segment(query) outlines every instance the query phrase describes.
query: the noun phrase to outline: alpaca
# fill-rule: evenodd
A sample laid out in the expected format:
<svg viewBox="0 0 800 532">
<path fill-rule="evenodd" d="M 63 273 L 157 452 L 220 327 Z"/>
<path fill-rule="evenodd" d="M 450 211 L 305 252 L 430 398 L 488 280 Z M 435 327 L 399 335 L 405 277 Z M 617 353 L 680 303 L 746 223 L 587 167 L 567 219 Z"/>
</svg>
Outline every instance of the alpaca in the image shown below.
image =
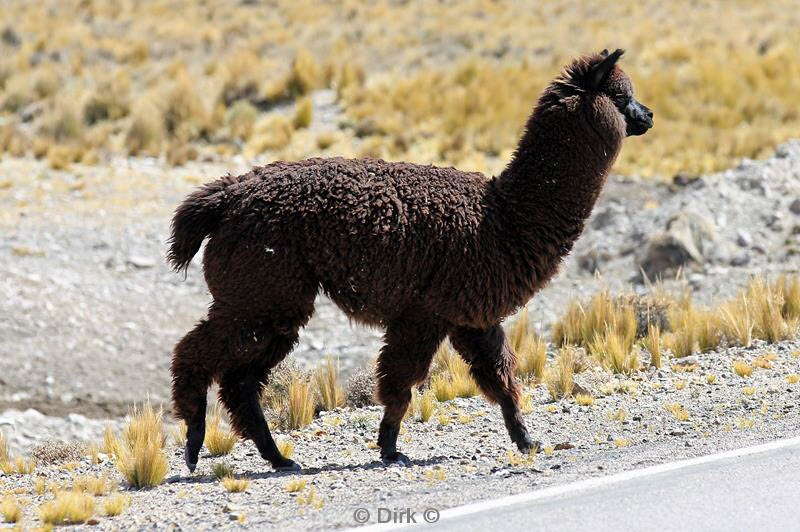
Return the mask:
<svg viewBox="0 0 800 532">
<path fill-rule="evenodd" d="M 409 464 L 396 445 L 400 424 L 411 398 L 411 387 L 425 379 L 436 348 L 446 337 L 469 365 L 471 374 L 488 400 L 499 404 L 511 439 L 523 453 L 539 446 L 529 436 L 518 407 L 519 389 L 514 377 L 515 356 L 499 323 L 524 304 L 552 277 L 582 231 L 625 136 L 642 134 L 652 126 L 652 112 L 634 99 L 631 81 L 616 64 L 623 50 L 578 57 L 541 94 L 510 163 L 496 178 L 447 168 L 371 159 L 314 158 L 298 162 L 275 162 L 236 177 L 227 175 L 192 192 L 174 213 L 168 258 L 176 271 L 185 270 L 207 236 L 203 262 L 205 278 L 213 300 L 206 317 L 175 346 L 172 362 L 174 412 L 189 426 L 184 459 L 193 472 L 204 437 L 207 388 L 215 380 L 236 432 L 253 440 L 263 458 L 277 469 L 298 469 L 295 463 L 279 454 L 259 403 L 259 394 L 271 371 L 296 345 L 299 329 L 307 323 L 320 289 L 353 320 L 385 329 L 384 343 L 377 362 L 377 398 L 386 406 L 377 437 L 382 460 Z"/>
</svg>

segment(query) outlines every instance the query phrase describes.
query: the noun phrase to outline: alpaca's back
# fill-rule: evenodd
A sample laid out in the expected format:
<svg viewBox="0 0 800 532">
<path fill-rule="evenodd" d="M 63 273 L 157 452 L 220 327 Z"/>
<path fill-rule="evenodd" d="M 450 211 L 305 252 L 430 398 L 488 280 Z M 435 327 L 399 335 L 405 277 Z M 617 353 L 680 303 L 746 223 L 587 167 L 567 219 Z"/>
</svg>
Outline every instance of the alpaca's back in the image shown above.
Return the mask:
<svg viewBox="0 0 800 532">
<path fill-rule="evenodd" d="M 254 169 L 228 188 L 229 198 L 227 210 L 207 249 L 206 268 L 210 268 L 207 254 L 240 256 L 244 247 L 264 250 L 266 263 L 253 264 L 252 275 L 271 275 L 269 264 L 287 254 L 352 316 L 370 323 L 382 323 L 408 308 L 416 306 L 445 306 L 452 304 L 480 250 L 481 235 L 488 230 L 484 222 L 487 209 L 485 191 L 490 182 L 483 174 L 462 172 L 454 169 L 377 160 L 377 159 L 310 159 L 294 163 L 281 162 Z M 223 272 L 207 272 L 207 277 L 219 277 Z M 212 289 L 222 279 L 208 279 Z"/>
</svg>

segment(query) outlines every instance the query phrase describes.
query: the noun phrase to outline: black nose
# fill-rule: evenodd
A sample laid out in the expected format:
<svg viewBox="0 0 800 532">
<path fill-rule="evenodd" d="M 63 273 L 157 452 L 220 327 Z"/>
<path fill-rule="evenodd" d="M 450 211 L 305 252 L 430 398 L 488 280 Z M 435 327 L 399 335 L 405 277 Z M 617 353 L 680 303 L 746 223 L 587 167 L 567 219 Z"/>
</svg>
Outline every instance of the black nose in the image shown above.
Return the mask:
<svg viewBox="0 0 800 532">
<path fill-rule="evenodd" d="M 624 110 L 624 114 L 626 119 L 626 132 L 628 136 L 635 135 L 642 135 L 653 126 L 653 112 L 648 108 L 635 100 L 631 100 Z"/>
</svg>

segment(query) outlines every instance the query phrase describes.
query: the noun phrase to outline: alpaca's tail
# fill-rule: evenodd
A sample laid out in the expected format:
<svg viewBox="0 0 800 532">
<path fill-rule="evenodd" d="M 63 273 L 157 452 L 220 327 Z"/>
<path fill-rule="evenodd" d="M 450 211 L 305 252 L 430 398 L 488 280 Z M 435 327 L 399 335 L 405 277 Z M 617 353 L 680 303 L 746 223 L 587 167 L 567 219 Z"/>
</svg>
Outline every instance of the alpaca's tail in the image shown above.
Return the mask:
<svg viewBox="0 0 800 532">
<path fill-rule="evenodd" d="M 167 259 L 175 271 L 186 270 L 193 257 L 198 251 L 205 237 L 209 235 L 216 230 L 228 205 L 230 196 L 225 189 L 236 179 L 228 176 L 202 186 L 190 194 L 175 211 L 171 226 L 170 248 L 167 255 Z"/>
</svg>

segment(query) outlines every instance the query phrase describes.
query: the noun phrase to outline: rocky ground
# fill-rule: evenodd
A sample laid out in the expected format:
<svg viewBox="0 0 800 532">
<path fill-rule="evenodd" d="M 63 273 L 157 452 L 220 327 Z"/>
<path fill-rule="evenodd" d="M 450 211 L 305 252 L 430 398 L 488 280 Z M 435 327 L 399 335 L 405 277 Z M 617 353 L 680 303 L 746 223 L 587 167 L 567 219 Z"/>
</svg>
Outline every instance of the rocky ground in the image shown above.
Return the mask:
<svg viewBox="0 0 800 532">
<path fill-rule="evenodd" d="M 544 443 L 543 451 L 529 459 L 513 451 L 498 409 L 478 397 L 438 403 L 431 419 L 423 423 L 417 414 L 405 421 L 398 445 L 414 461 L 410 467 L 386 466 L 376 459 L 375 438 L 381 412 L 379 407 L 326 411 L 308 427 L 279 437 L 293 442 L 293 458 L 304 467 L 300 473 L 275 473 L 259 458 L 251 442 L 239 442 L 231 455 L 214 458 L 203 454 L 197 471 L 190 476 L 183 463 L 182 449 L 169 442 L 170 470 L 166 484 L 142 492 L 131 491 L 131 507 L 118 517 L 106 518 L 99 509 L 94 524 L 104 529 L 195 529 L 199 528 L 326 529 L 358 525 L 363 518 L 374 523 L 379 515 L 411 508 L 418 520 L 452 506 L 575 480 L 797 435 L 800 418 L 800 384 L 786 377 L 800 372 L 800 342 L 794 341 L 769 346 L 759 343 L 749 349 L 735 348 L 683 359 L 680 364 L 637 374 L 631 379 L 617 379 L 595 367 L 576 376 L 577 382 L 596 396 L 592 405 L 579 407 L 572 401 L 552 402 L 543 386 L 525 389 L 532 397 L 525 419 L 533 435 Z M 0 487 L 26 502 L 24 527 L 35 525 L 35 508 L 52 495 L 35 495 L 33 487 L 38 476 L 61 483 L 83 474 L 121 479 L 108 458 L 100 454 L 101 464 L 93 465 L 88 457 L 71 464 L 41 464 L 32 475 L 10 475 L 0 480 Z M 228 462 L 239 477 L 251 480 L 244 493 L 227 493 L 210 471 L 213 463 Z M 772 367 L 756 369 L 750 377 L 740 377 L 732 370 L 732 359 L 752 361 L 758 356 L 771 358 Z"/>
<path fill-rule="evenodd" d="M 75 167 L 68 171 L 53 171 L 33 159 L 0 160 L 0 426 L 18 453 L 47 438 L 92 440 L 98 437 L 107 419 L 119 419 L 134 400 L 169 404 L 169 354 L 175 342 L 203 315 L 209 299 L 198 265 L 192 264 L 185 279 L 169 270 L 163 260 L 171 210 L 192 187 L 229 171 L 239 172 L 260 161 L 198 161 L 174 170 L 150 159 L 122 159 L 103 167 Z M 351 525 L 353 508 L 385 505 L 443 507 L 465 501 L 643 464 L 797 433 L 797 386 L 787 385 L 786 375 L 799 372 L 796 342 L 735 353 L 746 359 L 766 350 L 776 352 L 775 368 L 755 371 L 753 396 L 742 395 L 743 380 L 731 374 L 729 352 L 699 356 L 697 370 L 676 377 L 670 369 L 641 377 L 634 395 L 611 393 L 588 408 L 550 403 L 542 386 L 534 391 L 533 412 L 526 417 L 533 432 L 548 444 L 568 442 L 576 447 L 517 466 L 503 465 L 509 444 L 497 412 L 480 399 L 460 400 L 441 408 L 453 418 L 447 425 L 409 423 L 402 447 L 417 461 L 412 469 L 381 468 L 370 448 L 379 417 L 378 409 L 327 414 L 310 428 L 292 435 L 298 461 L 306 467 L 302 476 L 325 502 L 321 509 L 299 506 L 285 488 L 286 474 L 273 474 L 258 460 L 249 444 L 240 444 L 230 460 L 240 472 L 254 478 L 248 493 L 228 495 L 208 477 L 208 459 L 194 477 L 175 477 L 176 481 L 133 497 L 137 511 L 104 523 L 113 526 L 177 524 L 185 528 L 206 520 L 235 524 L 229 516 L 243 515 L 245 525 Z M 753 273 L 798 272 L 800 266 L 800 141 L 781 145 L 772 159 L 746 162 L 726 172 L 687 182 L 679 176 L 669 183 L 611 178 L 584 233 L 557 278 L 528 304 L 532 328 L 544 334 L 572 297 L 583 296 L 606 284 L 615 289 L 644 290 L 643 274 L 672 278 L 680 268 L 700 303 L 730 296 Z M 354 325 L 322 296 L 293 357 L 312 367 L 327 353 L 337 358 L 345 376 L 377 354 L 381 332 Z M 664 409 L 664 403 L 683 404 L 690 418 L 681 424 Z M 3 478 L 0 490 L 30 482 L 30 478 Z M 176 453 L 171 474 L 184 474 Z M 599 378 L 589 388 L 598 392 L 609 380 Z M 52 467 L 38 471 L 52 476 L 67 474 Z M 622 409 L 627 413 L 621 422 L 608 417 Z M 675 378 L 688 381 L 683 390 L 674 390 Z M 714 385 L 705 382 L 707 372 L 720 377 Z"/>
</svg>

